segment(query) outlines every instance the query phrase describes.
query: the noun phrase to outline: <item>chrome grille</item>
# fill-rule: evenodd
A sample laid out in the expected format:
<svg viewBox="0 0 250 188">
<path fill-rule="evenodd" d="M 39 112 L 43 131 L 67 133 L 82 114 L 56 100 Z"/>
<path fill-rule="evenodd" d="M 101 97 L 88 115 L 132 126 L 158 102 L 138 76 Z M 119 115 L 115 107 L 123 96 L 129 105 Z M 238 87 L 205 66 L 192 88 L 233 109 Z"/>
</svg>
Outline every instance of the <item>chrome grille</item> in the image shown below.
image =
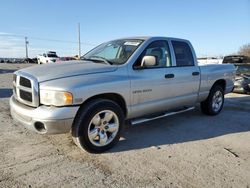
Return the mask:
<svg viewBox="0 0 250 188">
<path fill-rule="evenodd" d="M 27 101 L 32 102 L 33 98 L 32 100 L 32 93 L 22 90 L 19 90 L 20 96 L 20 98 Z"/>
<path fill-rule="evenodd" d="M 20 85 L 28 88 L 31 88 L 31 81 L 28 79 L 24 77 L 20 77 Z"/>
<path fill-rule="evenodd" d="M 39 104 L 38 87 L 38 83 L 36 79 L 32 76 L 26 73 L 20 72 L 16 72 L 13 76 L 13 91 L 15 99 L 22 103 L 30 106 L 37 107 Z"/>
</svg>

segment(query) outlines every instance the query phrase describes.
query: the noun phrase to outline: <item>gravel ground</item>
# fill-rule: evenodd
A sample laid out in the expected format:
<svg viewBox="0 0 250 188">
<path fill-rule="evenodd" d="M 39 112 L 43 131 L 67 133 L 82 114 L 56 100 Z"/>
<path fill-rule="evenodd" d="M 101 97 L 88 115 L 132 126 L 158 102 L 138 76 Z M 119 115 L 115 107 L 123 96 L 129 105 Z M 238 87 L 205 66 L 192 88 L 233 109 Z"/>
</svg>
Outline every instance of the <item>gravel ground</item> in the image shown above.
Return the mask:
<svg viewBox="0 0 250 188">
<path fill-rule="evenodd" d="M 103 154 L 90 154 L 79 149 L 73 144 L 70 134 L 52 135 L 40 135 L 26 130 L 23 126 L 14 123 L 10 116 L 8 100 L 11 95 L 12 71 L 31 65 L 19 64 L 0 64 L 0 187 L 102 187 L 106 186 L 113 187 L 246 187 L 250 188 L 250 95 L 227 94 L 224 109 L 218 116 L 210 117 L 201 114 L 199 108 L 189 112 L 134 126 L 126 127 L 121 140 L 113 149 Z"/>
</svg>

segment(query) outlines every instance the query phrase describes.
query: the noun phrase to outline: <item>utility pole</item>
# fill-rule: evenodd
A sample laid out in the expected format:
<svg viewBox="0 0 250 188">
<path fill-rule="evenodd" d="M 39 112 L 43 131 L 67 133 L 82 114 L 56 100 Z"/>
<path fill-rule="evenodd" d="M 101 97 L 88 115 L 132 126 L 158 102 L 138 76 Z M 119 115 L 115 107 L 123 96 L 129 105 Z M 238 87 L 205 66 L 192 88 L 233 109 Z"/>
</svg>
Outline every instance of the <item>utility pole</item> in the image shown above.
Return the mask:
<svg viewBox="0 0 250 188">
<path fill-rule="evenodd" d="M 26 55 L 26 59 L 28 59 L 28 45 L 29 43 L 27 39 L 29 38 L 25 37 L 25 41 Z"/>
<path fill-rule="evenodd" d="M 78 55 L 79 60 L 81 56 L 81 44 L 80 31 L 80 23 L 78 23 L 78 49 L 79 47 L 78 51 L 79 49 Z"/>
</svg>

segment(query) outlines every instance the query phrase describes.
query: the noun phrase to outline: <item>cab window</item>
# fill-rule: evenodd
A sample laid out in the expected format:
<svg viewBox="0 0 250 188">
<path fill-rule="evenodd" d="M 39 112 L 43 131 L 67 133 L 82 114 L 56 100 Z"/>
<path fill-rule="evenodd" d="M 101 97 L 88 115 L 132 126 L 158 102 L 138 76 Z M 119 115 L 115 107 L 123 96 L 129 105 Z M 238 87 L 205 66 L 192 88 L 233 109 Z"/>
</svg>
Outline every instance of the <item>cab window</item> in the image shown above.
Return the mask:
<svg viewBox="0 0 250 188">
<path fill-rule="evenodd" d="M 172 66 L 171 58 L 169 48 L 167 41 L 159 40 L 160 41 L 155 41 L 148 45 L 148 46 L 143 52 L 139 58 L 137 60 L 134 66 L 135 67 L 140 67 L 141 65 L 142 58 L 145 56 L 154 56 L 156 59 L 156 65 L 151 68 L 161 68 L 168 67 Z"/>
<path fill-rule="evenodd" d="M 172 41 L 172 43 L 176 60 L 176 66 L 180 67 L 185 66 L 194 66 L 194 61 L 192 52 L 189 46 L 186 42 L 176 41 Z"/>
</svg>

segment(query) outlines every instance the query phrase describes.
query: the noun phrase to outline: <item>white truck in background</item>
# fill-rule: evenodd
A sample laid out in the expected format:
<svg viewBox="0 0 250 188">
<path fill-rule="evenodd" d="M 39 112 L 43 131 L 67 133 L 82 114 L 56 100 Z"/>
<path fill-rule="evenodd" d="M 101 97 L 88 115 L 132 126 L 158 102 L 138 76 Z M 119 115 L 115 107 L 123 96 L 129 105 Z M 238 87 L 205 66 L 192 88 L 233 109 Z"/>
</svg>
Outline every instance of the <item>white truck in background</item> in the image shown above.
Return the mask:
<svg viewBox="0 0 250 188">
<path fill-rule="evenodd" d="M 54 63 L 58 60 L 59 60 L 59 58 L 56 53 L 57 52 L 51 51 L 49 51 L 47 52 L 42 55 L 38 55 L 37 58 L 38 64 L 41 64 Z"/>
<path fill-rule="evenodd" d="M 198 63 L 199 65 L 214 64 L 222 64 L 223 58 L 215 57 L 200 57 L 202 58 L 197 58 Z"/>
</svg>

